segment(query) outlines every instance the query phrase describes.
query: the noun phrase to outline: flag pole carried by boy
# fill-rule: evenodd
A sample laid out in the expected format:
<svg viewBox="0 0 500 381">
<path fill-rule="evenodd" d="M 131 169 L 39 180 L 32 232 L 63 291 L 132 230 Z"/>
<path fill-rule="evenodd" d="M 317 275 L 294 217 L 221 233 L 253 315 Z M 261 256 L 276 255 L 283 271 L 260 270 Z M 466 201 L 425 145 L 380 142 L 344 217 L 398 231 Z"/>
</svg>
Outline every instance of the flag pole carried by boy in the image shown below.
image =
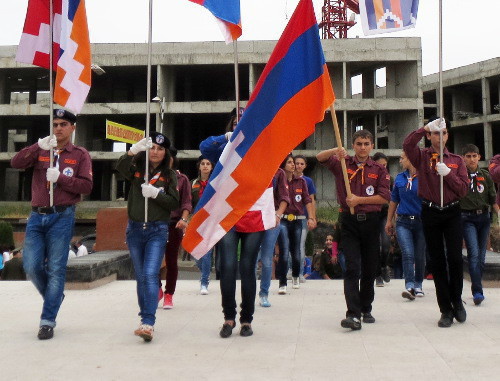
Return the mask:
<svg viewBox="0 0 500 381">
<path fill-rule="evenodd" d="M 319 36 L 319 31 L 311 0 L 301 0 L 276 46 L 249 100 L 245 111 L 223 152 L 221 157 L 198 204 L 196 212 L 187 228 L 182 246 L 196 258 L 200 258 L 221 239 L 256 202 L 268 187 L 281 161 L 301 142 L 314 132 L 315 125 L 324 119 L 325 111 L 335 99 Z M 274 227 L 276 222 L 273 212 L 268 221 L 263 221 L 264 229 Z M 254 176 L 256 167 L 259 171 L 258 176 Z"/>
<path fill-rule="evenodd" d="M 240 4 L 240 0 L 188 0 L 201 5 L 211 12 L 215 17 L 221 31 L 227 44 L 233 42 L 234 54 L 235 93 L 236 110 L 239 110 L 239 80 L 238 57 L 237 40 L 242 34 Z M 237 123 L 239 120 L 239 114 L 237 111 L 236 116 Z"/>
<path fill-rule="evenodd" d="M 71 110 L 76 114 L 80 112 L 90 89 L 91 81 L 91 52 L 84 0 L 29 0 L 25 22 L 16 56 L 16 62 L 31 64 L 49 69 L 49 81 L 50 103 L 49 119 L 50 123 L 50 134 L 52 137 L 53 111 L 54 102 Z M 53 183 L 50 181 L 50 206 L 53 206 Z M 53 168 L 53 149 L 50 148 L 50 167 Z M 56 70 L 55 87 L 53 81 L 53 70 Z"/>
</svg>

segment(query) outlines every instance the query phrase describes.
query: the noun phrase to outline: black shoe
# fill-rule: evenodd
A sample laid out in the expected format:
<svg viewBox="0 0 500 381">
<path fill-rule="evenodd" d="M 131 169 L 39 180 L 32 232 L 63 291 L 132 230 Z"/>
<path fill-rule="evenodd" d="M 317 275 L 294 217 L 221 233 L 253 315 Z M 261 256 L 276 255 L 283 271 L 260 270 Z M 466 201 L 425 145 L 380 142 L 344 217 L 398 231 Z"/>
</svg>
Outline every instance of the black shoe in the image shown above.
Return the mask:
<svg viewBox="0 0 500 381">
<path fill-rule="evenodd" d="M 240 336 L 247 337 L 253 335 L 253 331 L 251 327 L 251 325 L 247 324 L 243 325 L 242 324 L 240 331 Z"/>
<path fill-rule="evenodd" d="M 382 268 L 381 274 L 384 282 L 388 283 L 390 282 L 390 278 L 389 269 L 386 265 L 386 267 Z"/>
<path fill-rule="evenodd" d="M 453 321 L 453 313 L 451 312 L 447 312 L 449 313 L 442 313 L 440 320 L 438 322 L 438 326 L 444 328 L 450 327 L 452 325 Z"/>
<path fill-rule="evenodd" d="M 382 277 L 380 276 L 378 277 L 376 277 L 375 283 L 376 287 L 384 287 L 384 281 Z"/>
<path fill-rule="evenodd" d="M 368 312 L 369 313 L 363 313 L 362 316 L 362 321 L 365 323 L 372 324 L 370 323 L 375 323 L 375 319 L 372 315 L 372 314 Z"/>
<path fill-rule="evenodd" d="M 415 299 L 415 292 L 413 288 L 409 289 L 408 289 L 402 292 L 402 297 L 407 299 L 411 300 L 411 301 Z"/>
<path fill-rule="evenodd" d="M 222 338 L 226 338 L 230 336 L 231 336 L 233 328 L 235 327 L 235 324 L 232 325 L 228 323 L 224 323 L 219 333 Z"/>
<path fill-rule="evenodd" d="M 352 317 L 347 317 L 341 321 L 341 326 L 344 328 L 349 328 L 352 330 L 360 330 L 362 327 L 361 322 L 358 318 Z"/>
<path fill-rule="evenodd" d="M 460 300 L 460 304 L 459 304 L 455 307 L 454 308 L 453 313 L 454 317 L 458 322 L 462 323 L 466 321 L 466 317 L 467 317 L 466 311 L 461 301 Z"/>
<path fill-rule="evenodd" d="M 42 325 L 39 330 L 38 333 L 38 339 L 43 340 L 47 340 L 53 338 L 54 332 L 53 327 L 48 326 L 46 325 Z"/>
</svg>

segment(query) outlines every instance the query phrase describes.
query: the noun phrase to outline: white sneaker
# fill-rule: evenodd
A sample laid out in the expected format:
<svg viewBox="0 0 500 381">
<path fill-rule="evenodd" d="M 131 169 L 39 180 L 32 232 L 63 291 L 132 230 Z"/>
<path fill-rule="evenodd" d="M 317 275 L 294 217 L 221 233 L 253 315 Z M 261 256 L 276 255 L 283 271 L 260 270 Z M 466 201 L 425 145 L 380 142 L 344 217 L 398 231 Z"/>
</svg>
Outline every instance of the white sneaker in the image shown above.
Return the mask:
<svg viewBox="0 0 500 381">
<path fill-rule="evenodd" d="M 280 288 L 279 286 L 278 294 L 283 295 L 287 293 L 287 286 L 281 286 Z"/>
<path fill-rule="evenodd" d="M 306 280 L 303 275 L 300 275 L 299 280 L 300 283 L 306 283 Z"/>
<path fill-rule="evenodd" d="M 425 295 L 421 288 L 415 288 L 414 290 L 416 298 L 417 297 L 424 297 Z"/>
<path fill-rule="evenodd" d="M 208 291 L 207 286 L 202 285 L 200 289 L 200 294 L 203 295 L 208 295 L 209 292 Z"/>
<path fill-rule="evenodd" d="M 299 289 L 300 287 L 299 278 L 297 277 L 293 277 L 292 280 L 293 284 L 292 282 L 292 288 L 295 289 Z"/>
</svg>

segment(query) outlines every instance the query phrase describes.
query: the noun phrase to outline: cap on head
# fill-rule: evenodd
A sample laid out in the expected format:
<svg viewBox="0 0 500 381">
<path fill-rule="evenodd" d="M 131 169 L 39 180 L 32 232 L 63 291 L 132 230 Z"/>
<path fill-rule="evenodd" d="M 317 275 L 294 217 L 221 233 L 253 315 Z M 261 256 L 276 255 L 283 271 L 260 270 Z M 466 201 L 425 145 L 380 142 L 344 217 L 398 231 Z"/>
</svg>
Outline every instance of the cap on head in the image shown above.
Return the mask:
<svg viewBox="0 0 500 381">
<path fill-rule="evenodd" d="M 158 132 L 154 131 L 150 133 L 150 137 L 152 138 L 152 143 L 159 145 L 165 148 L 165 149 L 169 149 L 171 145 L 170 140 L 164 135 Z"/>
<path fill-rule="evenodd" d="M 75 123 L 77 118 L 76 117 L 74 114 L 66 110 L 62 109 L 54 109 L 53 112 L 53 118 L 56 119 L 56 118 L 61 119 L 68 121 L 72 124 L 74 124 Z"/>
<path fill-rule="evenodd" d="M 245 108 L 241 107 L 239 107 L 239 109 L 238 116 L 240 120 L 245 110 Z M 231 112 L 231 117 L 236 116 L 236 108 L 232 108 L 234 109 Z"/>
</svg>

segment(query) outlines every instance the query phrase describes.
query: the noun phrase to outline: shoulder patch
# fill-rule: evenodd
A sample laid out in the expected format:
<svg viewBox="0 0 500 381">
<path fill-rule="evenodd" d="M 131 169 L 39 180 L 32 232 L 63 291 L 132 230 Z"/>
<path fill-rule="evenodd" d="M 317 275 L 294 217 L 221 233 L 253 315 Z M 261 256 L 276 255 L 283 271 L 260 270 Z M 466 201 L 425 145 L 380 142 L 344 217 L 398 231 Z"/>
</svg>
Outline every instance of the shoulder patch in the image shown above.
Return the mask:
<svg viewBox="0 0 500 381">
<path fill-rule="evenodd" d="M 458 168 L 458 164 L 451 163 L 446 165 L 450 168 L 458 169 L 456 168 Z"/>
</svg>

